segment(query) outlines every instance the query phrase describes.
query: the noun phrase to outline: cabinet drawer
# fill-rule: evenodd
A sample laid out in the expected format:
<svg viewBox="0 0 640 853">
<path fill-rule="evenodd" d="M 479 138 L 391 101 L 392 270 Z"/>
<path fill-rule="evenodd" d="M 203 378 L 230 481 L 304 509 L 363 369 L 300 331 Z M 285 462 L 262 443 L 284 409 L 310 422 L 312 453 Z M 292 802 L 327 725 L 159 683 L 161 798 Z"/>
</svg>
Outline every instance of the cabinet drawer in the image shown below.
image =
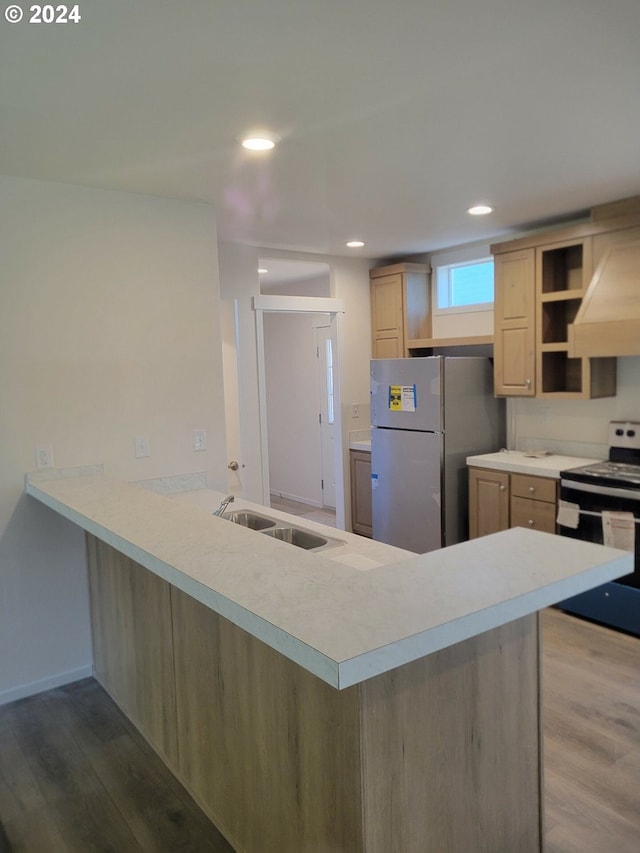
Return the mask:
<svg viewBox="0 0 640 853">
<path fill-rule="evenodd" d="M 511 517 L 510 521 L 511 527 L 525 527 L 555 534 L 555 527 L 556 507 L 555 503 L 548 503 L 543 501 L 511 496 Z"/>
<path fill-rule="evenodd" d="M 556 502 L 556 481 L 555 479 L 517 474 L 511 474 L 511 493 L 513 496 L 552 503 Z"/>
</svg>

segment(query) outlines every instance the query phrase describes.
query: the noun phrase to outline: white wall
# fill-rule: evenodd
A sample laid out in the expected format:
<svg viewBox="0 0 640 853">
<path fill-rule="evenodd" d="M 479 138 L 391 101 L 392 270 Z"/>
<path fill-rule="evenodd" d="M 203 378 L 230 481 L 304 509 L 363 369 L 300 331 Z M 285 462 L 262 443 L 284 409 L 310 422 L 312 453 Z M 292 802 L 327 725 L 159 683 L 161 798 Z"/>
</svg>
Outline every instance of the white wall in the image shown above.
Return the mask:
<svg viewBox="0 0 640 853">
<path fill-rule="evenodd" d="M 629 420 L 640 421 L 640 357 L 622 357 L 617 359 L 617 396 L 592 400 L 561 400 L 510 398 L 507 405 L 510 449 L 526 450 L 531 449 L 548 449 L 553 452 L 599 459 L 606 458 L 608 451 L 608 425 L 610 420 Z"/>
<path fill-rule="evenodd" d="M 318 315 L 265 313 L 263 320 L 269 444 L 269 484 L 272 493 L 322 507 L 322 462 L 320 440 L 320 428 L 318 420 L 319 398 L 314 319 Z"/>
<path fill-rule="evenodd" d="M 276 285 L 266 287 L 261 283 L 261 294 L 276 295 L 331 297 L 331 285 L 328 265 L 326 275 L 320 275 L 299 280 L 282 282 Z"/>
<path fill-rule="evenodd" d="M 365 258 L 345 258 L 268 250 L 221 243 L 219 249 L 221 294 L 224 301 L 236 303 L 239 346 L 236 351 L 239 382 L 237 396 L 234 388 L 227 388 L 226 405 L 240 410 L 239 426 L 243 468 L 243 494 L 250 500 L 262 502 L 262 489 L 258 400 L 258 372 L 255 317 L 251 303 L 253 296 L 259 295 L 258 258 L 279 257 L 328 263 L 331 271 L 331 297 L 344 299 L 345 313 L 341 320 L 342 349 L 338 353 L 338 382 L 340 389 L 343 418 L 342 422 L 343 466 L 345 489 L 343 510 L 347 527 L 349 523 L 348 430 L 368 427 L 369 365 L 371 350 L 369 270 L 375 263 Z M 344 414 L 350 412 L 352 403 L 359 403 L 367 408 L 359 420 L 352 421 Z"/>
<path fill-rule="evenodd" d="M 83 538 L 77 529 L 23 494 L 24 473 L 35 468 L 34 445 L 52 442 L 56 467 L 104 463 L 107 475 L 131 480 L 204 470 L 212 487 L 226 488 L 226 460 L 215 217 L 211 206 L 37 181 L 2 178 L 1 183 L 0 231 L 3 278 L 0 293 L 0 634 L 0 701 L 9 700 L 85 674 L 91 662 Z M 148 435 L 153 455 L 146 459 L 134 458 L 134 435 Z M 190 435 L 194 428 L 207 429 L 209 451 L 194 453 Z"/>
</svg>

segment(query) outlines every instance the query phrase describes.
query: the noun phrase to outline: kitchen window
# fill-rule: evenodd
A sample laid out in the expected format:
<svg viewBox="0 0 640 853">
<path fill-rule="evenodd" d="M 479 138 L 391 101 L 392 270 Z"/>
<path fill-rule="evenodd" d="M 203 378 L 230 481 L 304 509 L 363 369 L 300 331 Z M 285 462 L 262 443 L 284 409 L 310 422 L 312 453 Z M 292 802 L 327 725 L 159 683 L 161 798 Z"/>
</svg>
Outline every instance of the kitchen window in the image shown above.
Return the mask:
<svg viewBox="0 0 640 853">
<path fill-rule="evenodd" d="M 436 313 L 450 313 L 491 310 L 494 302 L 494 267 L 493 260 L 489 258 L 482 258 L 457 263 L 435 264 L 433 268 L 436 284 L 436 303 L 433 308 Z"/>
</svg>

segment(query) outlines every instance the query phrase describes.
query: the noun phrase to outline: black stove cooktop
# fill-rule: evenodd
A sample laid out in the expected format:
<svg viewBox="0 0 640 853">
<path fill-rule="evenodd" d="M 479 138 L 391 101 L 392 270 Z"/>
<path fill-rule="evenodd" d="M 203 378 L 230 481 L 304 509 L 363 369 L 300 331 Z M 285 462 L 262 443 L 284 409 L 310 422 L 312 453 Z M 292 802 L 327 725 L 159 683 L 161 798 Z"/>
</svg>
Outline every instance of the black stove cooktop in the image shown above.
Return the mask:
<svg viewBox="0 0 640 853">
<path fill-rule="evenodd" d="M 585 482 L 591 481 L 603 485 L 635 487 L 640 488 L 640 464 L 633 464 L 608 461 L 601 462 L 561 472 L 561 478 Z"/>
<path fill-rule="evenodd" d="M 640 490 L 640 422 L 626 421 L 612 421 L 609 425 L 609 459 L 601 462 L 561 472 L 561 479 L 597 485 Z"/>
</svg>

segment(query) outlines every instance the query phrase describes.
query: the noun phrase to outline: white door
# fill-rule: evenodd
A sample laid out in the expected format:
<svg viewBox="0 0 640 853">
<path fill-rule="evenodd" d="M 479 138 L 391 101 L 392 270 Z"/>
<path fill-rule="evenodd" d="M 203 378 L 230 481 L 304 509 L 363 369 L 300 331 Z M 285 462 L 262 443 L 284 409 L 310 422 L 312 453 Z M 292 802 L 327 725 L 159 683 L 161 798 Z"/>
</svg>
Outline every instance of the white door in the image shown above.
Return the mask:
<svg viewBox="0 0 640 853">
<path fill-rule="evenodd" d="M 332 339 L 330 326 L 316 327 L 316 347 L 318 371 L 319 405 L 319 423 L 321 443 L 322 471 L 322 500 L 323 506 L 336 508 L 335 453 L 334 432 L 335 428 L 334 367 L 334 343 Z"/>
</svg>

